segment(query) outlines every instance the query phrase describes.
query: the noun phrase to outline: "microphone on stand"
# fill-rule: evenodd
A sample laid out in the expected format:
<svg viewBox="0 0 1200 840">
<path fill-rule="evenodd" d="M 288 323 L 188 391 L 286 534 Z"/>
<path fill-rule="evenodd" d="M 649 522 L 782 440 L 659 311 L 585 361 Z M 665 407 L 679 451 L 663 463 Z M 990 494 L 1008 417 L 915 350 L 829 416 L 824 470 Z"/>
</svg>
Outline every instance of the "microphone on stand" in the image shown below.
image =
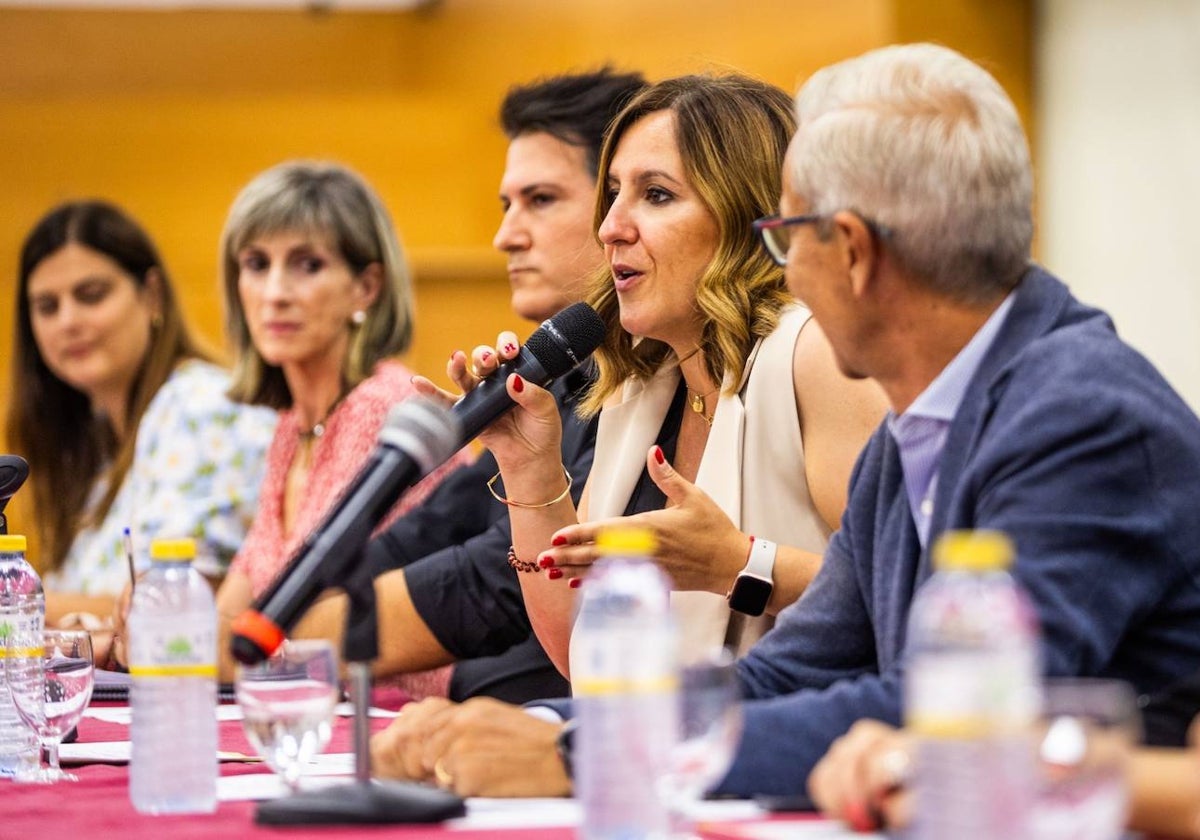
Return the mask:
<svg viewBox="0 0 1200 840">
<path fill-rule="evenodd" d="M 327 516 L 310 534 L 268 590 L 257 599 L 254 606 L 236 618 L 232 624 L 232 654 L 245 665 L 257 664 L 272 655 L 283 642 L 286 633 L 326 587 L 343 578 L 377 524 L 405 490 L 452 456 L 460 446 L 459 425 L 450 412 L 424 399 L 412 398 L 393 407 L 379 435 L 377 448 Z"/>
<path fill-rule="evenodd" d="M 286 633 L 325 588 L 345 578 L 375 528 L 402 493 L 443 462 L 514 405 L 505 385 L 511 372 L 543 388 L 581 363 L 601 344 L 605 330 L 603 319 L 586 303 L 576 303 L 544 322 L 530 337 L 516 357 L 481 382 L 447 411 L 422 400 L 410 399 L 392 409 L 374 454 L 324 521 L 316 527 L 272 585 L 251 607 L 233 622 L 231 650 L 236 660 L 253 665 L 271 656 L 283 642 Z"/>
</svg>

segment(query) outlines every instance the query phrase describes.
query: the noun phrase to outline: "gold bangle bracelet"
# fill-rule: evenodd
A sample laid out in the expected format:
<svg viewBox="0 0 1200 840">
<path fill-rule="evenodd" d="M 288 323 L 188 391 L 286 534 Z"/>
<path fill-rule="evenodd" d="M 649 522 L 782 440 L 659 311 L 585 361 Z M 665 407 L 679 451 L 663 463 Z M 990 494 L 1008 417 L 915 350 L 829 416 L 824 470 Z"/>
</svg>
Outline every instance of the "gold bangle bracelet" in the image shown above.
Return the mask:
<svg viewBox="0 0 1200 840">
<path fill-rule="evenodd" d="M 528 509 L 536 509 L 549 507 L 565 499 L 569 494 L 573 484 L 573 478 L 564 466 L 563 471 L 566 481 L 566 488 L 556 497 L 546 502 L 534 504 L 519 502 L 505 498 L 498 494 L 494 487 L 495 482 L 502 476 L 498 471 L 487 483 L 487 487 L 492 496 L 498 501 L 507 506 Z"/>
</svg>

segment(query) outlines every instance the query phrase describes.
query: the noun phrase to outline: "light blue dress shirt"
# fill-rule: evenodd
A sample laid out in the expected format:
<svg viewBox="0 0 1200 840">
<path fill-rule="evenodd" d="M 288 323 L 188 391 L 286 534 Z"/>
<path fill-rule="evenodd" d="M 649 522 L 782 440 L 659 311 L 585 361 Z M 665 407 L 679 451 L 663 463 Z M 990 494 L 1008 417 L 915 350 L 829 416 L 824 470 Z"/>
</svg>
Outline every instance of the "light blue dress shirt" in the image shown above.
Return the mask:
<svg viewBox="0 0 1200 840">
<path fill-rule="evenodd" d="M 983 358 L 991 346 L 1013 303 L 1011 292 L 964 347 L 900 416 L 890 412 L 886 418 L 887 426 L 898 447 L 910 508 L 922 547 L 926 547 L 937 487 L 938 469 L 950 427 L 969 384 Z"/>
</svg>

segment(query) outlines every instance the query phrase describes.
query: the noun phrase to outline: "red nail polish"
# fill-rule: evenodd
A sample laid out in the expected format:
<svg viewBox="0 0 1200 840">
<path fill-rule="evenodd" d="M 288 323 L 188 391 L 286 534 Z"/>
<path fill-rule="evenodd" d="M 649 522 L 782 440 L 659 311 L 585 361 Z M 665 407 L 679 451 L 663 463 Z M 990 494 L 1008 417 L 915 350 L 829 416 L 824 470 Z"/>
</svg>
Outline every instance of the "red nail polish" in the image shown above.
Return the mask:
<svg viewBox="0 0 1200 840">
<path fill-rule="evenodd" d="M 507 353 L 514 353 L 517 349 L 516 345 L 512 343 L 507 343 L 504 348 Z"/>
<path fill-rule="evenodd" d="M 552 540 L 552 546 L 557 547 L 563 546 L 567 544 L 567 537 L 560 535 L 556 535 Z"/>
<path fill-rule="evenodd" d="M 486 351 L 481 354 L 481 360 L 484 362 L 488 362 L 491 358 L 493 354 L 490 351 Z"/>
<path fill-rule="evenodd" d="M 547 569 L 555 565 L 554 559 L 548 556 L 540 556 L 538 559 L 538 563 L 541 568 Z"/>
<path fill-rule="evenodd" d="M 654 456 L 657 463 L 661 465 L 665 463 L 665 456 L 660 446 L 655 446 Z"/>
<path fill-rule="evenodd" d="M 563 574 L 562 570 L 557 568 L 551 568 L 547 571 L 547 575 L 549 579 L 556 580 L 562 578 Z"/>
<path fill-rule="evenodd" d="M 861 802 L 848 802 L 845 808 L 847 821 L 855 832 L 863 832 L 874 831 L 876 827 L 874 822 L 871 818 L 865 805 Z"/>
<path fill-rule="evenodd" d="M 524 382 L 522 378 L 518 375 L 514 374 L 513 389 L 519 393 L 523 392 L 524 386 Z"/>
<path fill-rule="evenodd" d="M 569 584 L 568 584 L 570 588 L 576 589 L 580 588 L 583 579 L 578 577 L 570 579 Z"/>
</svg>

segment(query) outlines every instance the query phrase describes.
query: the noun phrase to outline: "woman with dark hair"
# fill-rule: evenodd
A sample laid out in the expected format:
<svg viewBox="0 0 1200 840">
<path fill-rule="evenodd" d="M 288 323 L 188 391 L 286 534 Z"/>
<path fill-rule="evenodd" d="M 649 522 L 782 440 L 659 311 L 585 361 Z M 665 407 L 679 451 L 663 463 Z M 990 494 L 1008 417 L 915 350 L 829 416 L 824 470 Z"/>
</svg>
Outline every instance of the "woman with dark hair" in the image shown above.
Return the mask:
<svg viewBox="0 0 1200 840">
<path fill-rule="evenodd" d="M 15 308 L 17 314 L 8 433 L 10 448 L 28 459 L 47 593 L 47 622 L 61 622 L 73 612 L 90 629 L 111 614 L 114 601 L 129 581 L 123 533 L 128 527 L 139 567 L 148 563 L 149 540 L 159 536 L 196 538 L 198 567 L 211 577 L 222 577 L 253 516 L 265 449 L 275 422 L 274 412 L 237 406 L 224 395 L 230 380 L 189 335 L 164 264 L 146 232 L 121 209 L 103 201 L 76 201 L 51 210 L 28 234 L 21 251 Z"/>
</svg>

